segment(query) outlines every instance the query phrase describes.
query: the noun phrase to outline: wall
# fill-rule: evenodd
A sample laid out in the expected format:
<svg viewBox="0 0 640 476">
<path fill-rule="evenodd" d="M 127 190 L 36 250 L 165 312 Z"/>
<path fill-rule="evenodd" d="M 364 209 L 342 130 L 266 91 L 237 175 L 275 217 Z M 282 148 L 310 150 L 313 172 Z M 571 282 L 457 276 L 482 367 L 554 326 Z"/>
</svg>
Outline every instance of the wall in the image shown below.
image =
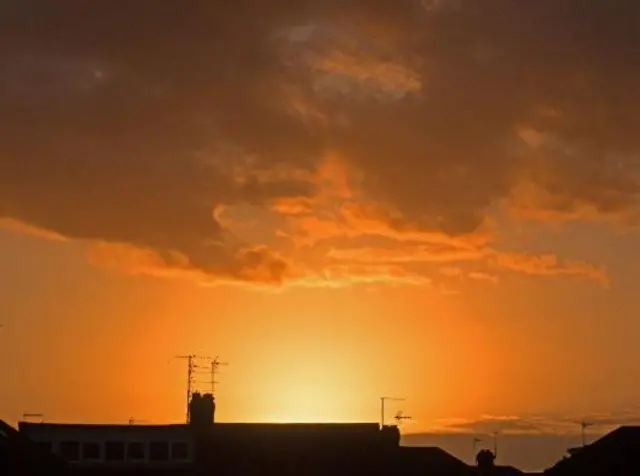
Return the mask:
<svg viewBox="0 0 640 476">
<path fill-rule="evenodd" d="M 195 456 L 195 446 L 193 436 L 187 426 L 149 426 L 127 425 L 100 426 L 84 425 L 20 424 L 20 431 L 31 440 L 43 446 L 50 446 L 50 450 L 55 454 L 75 465 L 156 466 L 178 466 L 193 464 Z M 69 456 L 77 451 L 77 458 Z"/>
</svg>

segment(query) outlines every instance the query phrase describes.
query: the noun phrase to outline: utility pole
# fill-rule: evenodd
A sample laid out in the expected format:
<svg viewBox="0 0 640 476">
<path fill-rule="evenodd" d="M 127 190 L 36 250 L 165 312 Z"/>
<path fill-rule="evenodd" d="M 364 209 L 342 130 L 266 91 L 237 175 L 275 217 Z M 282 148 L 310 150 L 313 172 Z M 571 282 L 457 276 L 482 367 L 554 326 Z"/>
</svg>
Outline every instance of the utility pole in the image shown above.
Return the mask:
<svg viewBox="0 0 640 476">
<path fill-rule="evenodd" d="M 381 430 L 384 426 L 385 420 L 385 402 L 388 401 L 402 401 L 406 400 L 404 398 L 386 397 L 380 397 L 381 406 L 380 411 L 381 411 L 380 416 L 380 422 Z"/>
<path fill-rule="evenodd" d="M 190 404 L 193 388 L 193 380 L 195 369 L 199 367 L 195 363 L 196 359 L 212 360 L 210 357 L 201 356 L 193 354 L 176 356 L 175 357 L 176 359 L 180 359 L 187 360 L 187 371 L 186 394 L 186 423 L 188 424 L 190 421 Z"/>
<path fill-rule="evenodd" d="M 211 391 L 213 396 L 215 397 L 215 386 L 217 382 L 216 379 L 216 375 L 219 370 L 219 366 L 226 366 L 230 363 L 220 361 L 217 355 L 211 362 Z"/>
<path fill-rule="evenodd" d="M 498 459 L 497 458 L 498 452 L 498 439 L 499 431 L 494 431 L 493 434 L 493 446 L 494 460 Z"/>
</svg>

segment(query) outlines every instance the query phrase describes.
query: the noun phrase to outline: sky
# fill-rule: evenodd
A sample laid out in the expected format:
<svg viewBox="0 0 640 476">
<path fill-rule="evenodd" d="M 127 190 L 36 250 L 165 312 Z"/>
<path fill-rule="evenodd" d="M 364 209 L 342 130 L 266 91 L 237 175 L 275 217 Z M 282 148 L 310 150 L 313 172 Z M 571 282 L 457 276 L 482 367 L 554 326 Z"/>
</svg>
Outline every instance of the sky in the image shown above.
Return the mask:
<svg viewBox="0 0 640 476">
<path fill-rule="evenodd" d="M 185 363 L 172 357 L 192 353 L 221 356 L 217 418 L 223 421 L 378 421 L 380 396 L 405 398 L 387 403 L 389 417 L 401 410 L 412 417 L 401 429 L 423 441 L 459 441 L 456 451 L 467 458 L 473 434 L 499 433 L 514 444 L 499 455 L 511 464 L 545 466 L 561 456 L 568 438 L 579 442 L 579 420 L 594 422 L 593 434 L 639 419 L 640 383 L 633 377 L 639 362 L 636 285 L 640 272 L 640 41 L 640 4 L 632 0 L 483 0 L 336 0 L 193 2 L 139 0 L 135 2 L 6 0 L 0 4 L 0 282 L 0 416 L 14 422 L 25 412 L 44 413 L 46 420 L 164 422 L 184 419 Z M 531 452 L 515 448 L 517 444 L 535 440 Z"/>
</svg>

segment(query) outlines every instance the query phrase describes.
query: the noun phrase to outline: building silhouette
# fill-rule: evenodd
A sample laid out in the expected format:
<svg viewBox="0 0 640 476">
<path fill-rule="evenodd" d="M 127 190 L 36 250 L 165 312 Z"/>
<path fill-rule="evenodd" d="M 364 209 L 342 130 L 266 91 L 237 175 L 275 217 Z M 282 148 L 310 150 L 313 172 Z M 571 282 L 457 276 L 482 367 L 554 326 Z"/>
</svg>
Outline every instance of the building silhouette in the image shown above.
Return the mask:
<svg viewBox="0 0 640 476">
<path fill-rule="evenodd" d="M 569 455 L 544 473 L 551 476 L 572 476 L 576 475 L 595 476 L 617 476 L 640 475 L 640 426 L 622 426 L 597 440 L 580 448 L 574 448 L 567 451 Z"/>
<path fill-rule="evenodd" d="M 371 474 L 386 474 L 385 469 L 395 464 L 400 438 L 398 427 L 380 427 L 378 423 L 338 423 L 288 424 L 248 423 L 223 423 L 215 421 L 216 402 L 212 394 L 194 393 L 189 403 L 191 416 L 188 424 L 161 425 L 135 424 L 110 425 L 18 422 L 19 435 L 30 440 L 33 444 L 67 463 L 74 474 L 93 474 L 97 471 L 111 471 L 121 473 L 126 471 L 167 472 L 182 476 L 196 472 L 211 472 L 219 475 L 252 474 L 296 475 L 303 474 L 351 474 L 358 471 L 366 471 Z"/>
<path fill-rule="evenodd" d="M 397 426 L 381 426 L 377 423 L 308 423 L 286 424 L 217 422 L 215 417 L 216 403 L 213 394 L 194 393 L 189 403 L 191 417 L 188 424 L 156 425 L 121 424 L 113 425 L 19 422 L 17 430 L 0 421 L 0 476 L 15 476 L 24 474 L 61 475 L 157 474 L 183 476 L 194 474 L 299 476 L 310 475 L 348 476 L 365 472 L 370 476 L 412 475 L 455 476 L 516 476 L 524 473 L 512 467 L 495 465 L 495 455 L 489 450 L 482 450 L 477 454 L 475 466 L 466 464 L 438 447 L 400 447 L 400 433 Z M 551 476 L 640 476 L 640 427 L 624 426 L 583 447 L 568 450 L 568 456 L 543 473 Z"/>
<path fill-rule="evenodd" d="M 0 474 L 3 476 L 21 476 L 25 474 L 44 474 L 52 476 L 64 475 L 66 471 L 66 465 L 62 460 L 56 457 L 46 448 L 33 443 L 17 430 L 0 419 Z"/>
</svg>

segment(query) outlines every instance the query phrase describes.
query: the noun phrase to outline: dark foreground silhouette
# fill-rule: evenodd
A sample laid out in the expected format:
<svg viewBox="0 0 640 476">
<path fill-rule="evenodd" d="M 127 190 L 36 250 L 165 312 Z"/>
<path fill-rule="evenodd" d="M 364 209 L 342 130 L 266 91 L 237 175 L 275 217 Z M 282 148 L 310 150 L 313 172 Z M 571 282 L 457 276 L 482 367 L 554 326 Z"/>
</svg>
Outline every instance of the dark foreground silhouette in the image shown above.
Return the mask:
<svg viewBox="0 0 640 476">
<path fill-rule="evenodd" d="M 144 475 L 173 475 L 312 476 L 329 475 L 334 476 L 364 474 L 371 476 L 421 475 L 446 476 L 507 476 L 525 474 L 512 467 L 496 466 L 493 452 L 484 449 L 478 453 L 475 466 L 468 465 L 441 449 L 432 447 L 400 447 L 400 431 L 394 426 L 381 427 L 376 423 L 340 424 L 264 424 L 215 422 L 215 402 L 212 396 L 195 394 L 191 402 L 191 420 L 189 424 L 169 425 L 91 425 L 20 422 L 17 430 L 0 421 L 0 476 L 13 476 L 31 474 L 43 476 Z M 567 457 L 544 473 L 552 476 L 605 476 L 639 475 L 640 427 L 621 427 L 591 444 L 571 451 Z"/>
</svg>

